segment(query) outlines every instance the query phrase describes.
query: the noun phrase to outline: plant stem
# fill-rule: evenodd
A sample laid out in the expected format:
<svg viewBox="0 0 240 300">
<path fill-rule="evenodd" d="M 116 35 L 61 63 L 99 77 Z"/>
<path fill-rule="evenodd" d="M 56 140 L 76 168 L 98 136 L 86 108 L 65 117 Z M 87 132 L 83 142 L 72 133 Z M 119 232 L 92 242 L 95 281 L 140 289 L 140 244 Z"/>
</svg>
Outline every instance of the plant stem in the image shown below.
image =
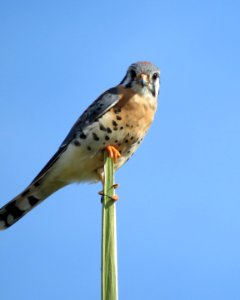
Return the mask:
<svg viewBox="0 0 240 300">
<path fill-rule="evenodd" d="M 102 205 L 102 251 L 101 274 L 101 300 L 118 300 L 118 289 L 117 266 L 117 251 L 116 228 L 116 213 L 115 202 L 112 198 L 114 195 L 114 175 L 113 160 L 105 153 L 104 160 L 105 158 L 104 169 L 104 193 Z"/>
</svg>

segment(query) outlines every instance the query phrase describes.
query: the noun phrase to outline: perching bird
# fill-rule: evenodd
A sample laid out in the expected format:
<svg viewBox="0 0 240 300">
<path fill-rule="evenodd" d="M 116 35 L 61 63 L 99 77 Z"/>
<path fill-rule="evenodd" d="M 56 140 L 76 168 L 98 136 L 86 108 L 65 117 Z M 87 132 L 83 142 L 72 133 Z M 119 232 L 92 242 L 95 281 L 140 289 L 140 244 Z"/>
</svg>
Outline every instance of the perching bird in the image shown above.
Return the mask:
<svg viewBox="0 0 240 300">
<path fill-rule="evenodd" d="M 8 228 L 50 195 L 59 189 L 73 182 L 92 182 L 103 181 L 103 166 L 104 162 L 103 155 L 105 148 L 114 160 L 114 166 L 115 170 L 121 167 L 130 157 L 136 150 L 143 139 L 153 120 L 157 107 L 157 101 L 160 85 L 160 70 L 150 62 L 138 62 L 133 64 L 129 67 L 125 76 L 119 85 L 106 91 L 95 100 L 80 117 L 70 131 L 58 150 L 55 154 L 27 188 L 20 194 L 0 209 L 0 229 Z"/>
</svg>

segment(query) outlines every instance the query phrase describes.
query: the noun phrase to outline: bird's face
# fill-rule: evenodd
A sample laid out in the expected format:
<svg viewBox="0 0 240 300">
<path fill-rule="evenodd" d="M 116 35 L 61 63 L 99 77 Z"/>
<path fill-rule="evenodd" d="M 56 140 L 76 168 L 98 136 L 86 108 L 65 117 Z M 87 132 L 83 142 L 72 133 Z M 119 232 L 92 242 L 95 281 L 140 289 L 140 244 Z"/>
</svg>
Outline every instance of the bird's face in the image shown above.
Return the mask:
<svg viewBox="0 0 240 300">
<path fill-rule="evenodd" d="M 142 95 L 147 96 L 151 95 L 149 96 L 157 97 L 159 92 L 160 84 L 160 70 L 151 63 L 149 62 L 139 62 L 131 65 L 128 70 L 126 75 L 120 84 L 126 87 L 126 88 L 130 88 L 134 90 L 136 92 Z"/>
</svg>

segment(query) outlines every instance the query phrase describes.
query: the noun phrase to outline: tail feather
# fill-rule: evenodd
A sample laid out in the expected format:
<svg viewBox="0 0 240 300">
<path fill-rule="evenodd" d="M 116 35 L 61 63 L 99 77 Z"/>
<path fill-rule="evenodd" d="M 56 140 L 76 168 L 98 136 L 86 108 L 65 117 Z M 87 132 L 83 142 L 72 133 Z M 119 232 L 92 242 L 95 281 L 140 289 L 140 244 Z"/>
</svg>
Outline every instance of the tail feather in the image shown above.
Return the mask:
<svg viewBox="0 0 240 300">
<path fill-rule="evenodd" d="M 17 196 L 5 205 L 0 209 L 0 230 L 8 228 L 16 222 L 41 202 L 44 200 L 36 196 L 35 193 L 31 192 L 31 189 L 27 188 L 29 189 L 26 190 L 21 194 Z"/>
<path fill-rule="evenodd" d="M 55 180 L 49 180 L 46 176 L 39 181 L 34 182 L 20 194 L 14 198 L 0 209 L 0 230 L 6 229 L 15 223 L 26 214 L 48 197 L 50 195 L 59 189 L 66 185 L 66 183 Z"/>
</svg>

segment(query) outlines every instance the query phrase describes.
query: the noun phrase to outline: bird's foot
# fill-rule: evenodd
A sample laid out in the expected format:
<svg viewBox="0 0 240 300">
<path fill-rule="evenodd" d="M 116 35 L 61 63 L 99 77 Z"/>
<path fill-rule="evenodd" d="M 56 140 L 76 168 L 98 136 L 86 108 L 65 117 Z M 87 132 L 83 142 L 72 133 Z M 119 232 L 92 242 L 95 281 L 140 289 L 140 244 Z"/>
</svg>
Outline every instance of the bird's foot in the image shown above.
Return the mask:
<svg viewBox="0 0 240 300">
<path fill-rule="evenodd" d="M 107 196 L 108 197 L 115 202 L 119 199 L 118 195 L 116 194 L 112 196 L 110 196 L 106 194 L 104 194 L 104 191 L 100 191 L 98 194 L 102 196 L 102 197 Z M 113 184 L 112 187 L 113 188 L 115 189 L 119 187 L 119 184 Z M 101 204 L 103 202 L 102 198 L 101 200 Z"/>
<path fill-rule="evenodd" d="M 108 152 L 108 156 L 113 159 L 114 163 L 117 163 L 118 158 L 122 156 L 121 155 L 117 149 L 113 146 L 110 145 L 108 146 L 104 149 Z"/>
</svg>

